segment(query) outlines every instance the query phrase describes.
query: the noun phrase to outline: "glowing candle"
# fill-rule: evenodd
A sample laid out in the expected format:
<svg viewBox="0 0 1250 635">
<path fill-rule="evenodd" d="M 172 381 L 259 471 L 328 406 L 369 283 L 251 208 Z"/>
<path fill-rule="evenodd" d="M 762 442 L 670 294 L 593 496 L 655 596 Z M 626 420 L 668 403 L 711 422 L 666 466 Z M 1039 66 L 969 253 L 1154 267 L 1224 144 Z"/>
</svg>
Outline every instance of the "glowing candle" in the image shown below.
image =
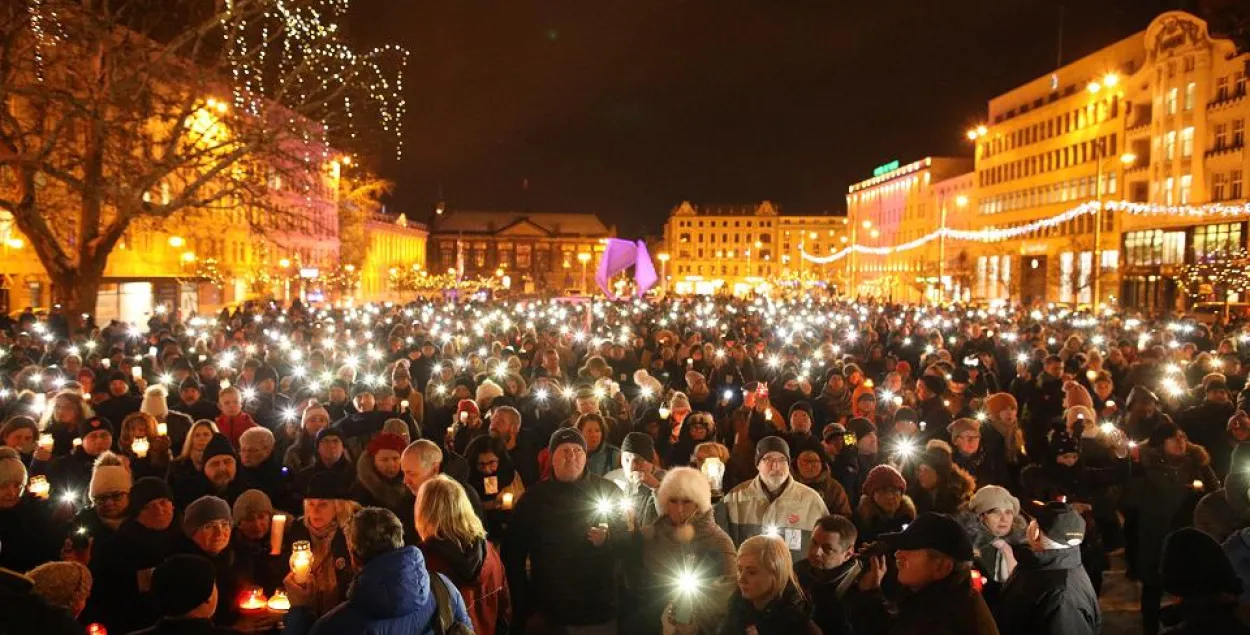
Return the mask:
<svg viewBox="0 0 1250 635">
<path fill-rule="evenodd" d="M 295 582 L 302 585 L 308 582 L 311 574 L 311 570 L 313 562 L 313 556 L 311 552 L 311 546 L 309 541 L 297 541 L 292 546 L 292 554 L 290 558 L 290 566 Z"/>
<path fill-rule="evenodd" d="M 50 485 L 45 476 L 39 475 L 30 477 L 28 488 L 30 494 L 41 500 L 48 500 L 50 493 Z"/>
<path fill-rule="evenodd" d="M 260 588 L 255 588 L 245 597 L 241 601 L 239 605 L 240 613 L 247 615 L 249 614 L 254 615 L 267 609 L 267 600 L 263 592 Z"/>
<path fill-rule="evenodd" d="M 282 545 L 287 517 L 285 514 L 274 514 L 271 518 L 271 531 L 270 538 L 271 546 L 270 555 L 276 555 L 280 554 Z"/>
<path fill-rule="evenodd" d="M 145 458 L 147 455 L 150 448 L 150 442 L 144 437 L 138 437 L 132 442 L 131 449 L 137 458 Z"/>
<path fill-rule="evenodd" d="M 504 510 L 508 510 L 512 509 L 513 505 L 514 497 L 513 493 L 509 492 L 502 493 L 502 507 Z"/>
<path fill-rule="evenodd" d="M 55 443 L 53 435 L 48 433 L 44 433 L 39 436 L 38 445 L 39 449 L 44 451 L 51 452 Z"/>
<path fill-rule="evenodd" d="M 156 427 L 156 431 L 158 436 L 168 436 L 168 425 L 163 422 L 158 422 Z"/>
<path fill-rule="evenodd" d="M 283 589 L 277 589 L 267 603 L 267 607 L 271 612 L 284 613 L 290 610 L 290 603 L 288 598 Z"/>
<path fill-rule="evenodd" d="M 142 368 L 138 366 L 132 366 L 131 373 L 133 379 L 137 380 L 142 378 Z"/>
<path fill-rule="evenodd" d="M 1195 479 L 1192 483 L 1192 488 L 1196 491 L 1200 491 L 1204 488 L 1204 484 L 1202 480 Z"/>
<path fill-rule="evenodd" d="M 717 491 L 721 490 L 723 477 L 725 470 L 725 466 L 719 457 L 710 457 L 705 459 L 700 469 L 708 479 L 712 490 Z"/>
<path fill-rule="evenodd" d="M 72 443 L 73 447 L 77 448 L 81 446 L 83 442 L 81 438 L 75 438 Z"/>
</svg>

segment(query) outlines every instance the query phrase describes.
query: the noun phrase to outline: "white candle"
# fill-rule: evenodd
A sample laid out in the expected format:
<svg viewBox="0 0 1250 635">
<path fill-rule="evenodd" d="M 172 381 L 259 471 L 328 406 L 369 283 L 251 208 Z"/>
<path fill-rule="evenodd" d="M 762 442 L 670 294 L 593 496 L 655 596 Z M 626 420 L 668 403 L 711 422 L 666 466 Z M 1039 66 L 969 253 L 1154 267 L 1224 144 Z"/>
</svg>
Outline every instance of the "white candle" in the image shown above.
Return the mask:
<svg viewBox="0 0 1250 635">
<path fill-rule="evenodd" d="M 144 458 L 147 456 L 150 446 L 149 441 L 144 437 L 140 437 L 133 440 L 131 448 L 137 458 Z"/>
<path fill-rule="evenodd" d="M 298 541 L 293 544 L 293 550 L 290 559 L 290 566 L 295 582 L 302 585 L 307 583 L 310 578 L 313 561 L 313 556 L 311 552 L 311 546 L 309 541 Z"/>
<path fill-rule="evenodd" d="M 280 554 L 282 545 L 287 517 L 285 514 L 274 514 L 271 518 L 271 536 L 270 534 L 271 548 L 270 555 L 276 555 Z"/>
<path fill-rule="evenodd" d="M 156 427 L 156 431 L 158 436 L 168 436 L 168 425 L 163 422 L 158 422 Z"/>
<path fill-rule="evenodd" d="M 142 368 L 138 366 L 132 366 L 131 372 L 132 378 L 136 380 L 141 379 L 142 375 Z"/>
<path fill-rule="evenodd" d="M 513 505 L 514 497 L 513 493 L 509 492 L 502 493 L 502 509 L 507 510 L 512 509 Z"/>
</svg>

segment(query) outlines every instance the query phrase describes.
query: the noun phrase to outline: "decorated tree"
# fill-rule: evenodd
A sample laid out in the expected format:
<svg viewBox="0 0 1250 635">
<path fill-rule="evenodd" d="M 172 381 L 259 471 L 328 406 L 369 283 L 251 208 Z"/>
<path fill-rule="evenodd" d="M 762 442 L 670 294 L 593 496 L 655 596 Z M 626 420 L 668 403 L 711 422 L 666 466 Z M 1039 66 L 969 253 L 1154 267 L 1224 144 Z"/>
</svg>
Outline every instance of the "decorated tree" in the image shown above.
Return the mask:
<svg viewBox="0 0 1250 635">
<path fill-rule="evenodd" d="M 1181 266 L 1178 279 L 1183 289 L 1189 294 L 1200 297 L 1206 297 L 1219 301 L 1227 301 L 1230 293 L 1245 294 L 1250 288 L 1250 256 L 1244 248 L 1213 252 L 1197 259 L 1194 263 Z"/>
<path fill-rule="evenodd" d="M 132 227 L 167 226 L 202 216 L 228 226 L 248 225 L 260 232 L 279 232 L 308 225 L 311 201 L 326 198 L 327 181 L 338 178 L 341 166 L 331 149 L 341 142 L 368 143 L 383 133 L 400 148 L 398 135 L 404 110 L 402 71 L 407 53 L 391 46 L 359 53 L 340 38 L 338 24 L 351 0 L 10 0 L 0 4 L 0 212 L 26 236 L 53 284 L 53 300 L 70 308 L 72 316 L 93 312 L 108 257 Z"/>
</svg>

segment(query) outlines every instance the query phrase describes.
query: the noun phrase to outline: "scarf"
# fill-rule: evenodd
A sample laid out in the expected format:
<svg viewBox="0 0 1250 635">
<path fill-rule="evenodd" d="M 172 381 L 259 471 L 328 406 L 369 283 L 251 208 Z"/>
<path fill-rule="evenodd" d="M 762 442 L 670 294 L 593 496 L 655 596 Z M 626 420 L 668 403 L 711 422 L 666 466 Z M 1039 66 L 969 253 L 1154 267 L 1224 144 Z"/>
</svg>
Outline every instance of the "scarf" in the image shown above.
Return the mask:
<svg viewBox="0 0 1250 635">
<path fill-rule="evenodd" d="M 990 420 L 992 426 L 1003 438 L 1005 442 L 1005 458 L 1008 465 L 1013 465 L 1019 462 L 1019 453 L 1023 443 L 1022 433 L 1018 424 L 1018 422 L 1009 424 L 1000 420 L 996 417 L 991 417 Z"/>
</svg>

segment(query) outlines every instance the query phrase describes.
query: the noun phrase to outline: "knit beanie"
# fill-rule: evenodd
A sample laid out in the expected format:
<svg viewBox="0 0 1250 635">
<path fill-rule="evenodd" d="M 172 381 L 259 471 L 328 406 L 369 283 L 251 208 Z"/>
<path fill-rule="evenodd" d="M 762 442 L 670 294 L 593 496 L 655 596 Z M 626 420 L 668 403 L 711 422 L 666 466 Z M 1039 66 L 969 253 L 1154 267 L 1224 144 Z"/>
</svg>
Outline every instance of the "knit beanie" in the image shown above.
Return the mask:
<svg viewBox="0 0 1250 635">
<path fill-rule="evenodd" d="M 691 409 L 691 405 L 688 396 L 681 392 L 676 392 L 670 397 L 669 410 L 687 409 Z"/>
<path fill-rule="evenodd" d="M 919 421 L 919 414 L 912 408 L 904 406 L 899 408 L 894 415 L 894 421 L 896 422 L 909 421 L 914 423 Z"/>
<path fill-rule="evenodd" d="M 876 432 L 876 428 L 872 421 L 865 418 L 852 418 L 848 423 L 848 428 L 851 433 L 855 435 L 857 442 L 870 434 Z"/>
<path fill-rule="evenodd" d="M 968 504 L 968 509 L 974 513 L 979 514 L 986 513 L 996 509 L 1001 510 L 1011 509 L 1017 516 L 1020 511 L 1020 501 L 1002 486 L 988 485 L 981 488 L 975 492 Z"/>
<path fill-rule="evenodd" d="M 1213 538 L 1198 529 L 1186 527 L 1169 534 L 1165 539 L 1160 569 L 1164 590 L 1169 594 L 1183 598 L 1199 596 L 1213 596 L 1221 594 L 1240 595 L 1242 584 L 1225 552 Z"/>
<path fill-rule="evenodd" d="M 576 428 L 568 427 L 557 429 L 551 436 L 548 447 L 549 454 L 554 454 L 560 445 L 569 444 L 574 444 L 580 446 L 584 451 L 588 448 L 585 440 L 579 431 Z"/>
<path fill-rule="evenodd" d="M 156 500 L 165 499 L 173 501 L 174 497 L 171 487 L 163 478 L 150 476 L 141 478 L 134 482 L 131 492 L 128 514 L 132 516 L 136 515 L 149 503 Z"/>
<path fill-rule="evenodd" d="M 330 437 L 338 438 L 341 442 L 345 442 L 345 437 L 342 430 L 333 426 L 328 426 L 318 431 L 315 437 L 315 441 L 319 444 L 323 440 Z"/>
<path fill-rule="evenodd" d="M 167 396 L 168 396 L 167 390 L 163 384 L 154 384 L 145 389 L 144 396 L 141 402 L 140 408 L 140 412 L 148 414 L 159 420 L 163 418 L 168 412 Z"/>
<path fill-rule="evenodd" d="M 223 499 L 213 496 L 202 496 L 188 505 L 184 511 L 183 518 L 183 531 L 189 538 L 201 527 L 209 522 L 222 521 L 231 522 L 232 518 L 229 504 Z"/>
<path fill-rule="evenodd" d="M 969 418 L 960 418 L 948 425 L 947 430 L 948 434 L 951 439 L 955 439 L 962 434 L 980 431 L 980 422 Z"/>
<path fill-rule="evenodd" d="M 212 563 L 202 556 L 181 554 L 172 556 L 155 567 L 152 578 L 152 589 L 163 616 L 172 617 L 183 616 L 208 601 L 212 594 L 216 583 L 216 574 Z M 234 601 L 234 598 L 223 598 L 222 601 Z"/>
<path fill-rule="evenodd" d="M 1049 443 L 1052 458 L 1056 458 L 1065 454 L 1080 454 L 1080 441 L 1076 436 L 1069 433 L 1065 430 L 1059 430 L 1052 433 Z"/>
<path fill-rule="evenodd" d="M 27 471 L 21 460 L 20 454 L 14 448 L 4 447 L 0 447 L 0 484 L 18 483 L 23 491 L 27 483 Z"/>
<path fill-rule="evenodd" d="M 383 450 L 392 450 L 398 453 L 402 454 L 408 444 L 401 436 L 394 434 L 384 432 L 375 436 L 368 445 L 366 450 L 368 455 L 374 456 L 379 452 Z"/>
<path fill-rule="evenodd" d="M 939 472 L 944 472 L 949 471 L 953 463 L 952 454 L 952 450 L 949 444 L 939 439 L 932 439 L 926 445 L 918 460 L 919 464 L 925 465 Z"/>
<path fill-rule="evenodd" d="M 906 482 L 902 474 L 895 468 L 887 464 L 881 464 L 870 470 L 862 485 L 863 495 L 870 497 L 874 492 L 885 489 L 895 489 L 901 492 L 906 490 Z"/>
<path fill-rule="evenodd" d="M 930 393 L 936 396 L 943 396 L 947 391 L 947 383 L 943 378 L 934 375 L 926 374 L 921 377 L 921 380 Z"/>
<path fill-rule="evenodd" d="M 998 418 L 1002 412 L 1008 409 L 1018 413 L 1018 403 L 1014 396 L 1009 393 L 996 393 L 987 397 L 985 401 L 985 408 L 991 418 Z"/>
<path fill-rule="evenodd" d="M 459 415 L 463 412 L 468 412 L 474 415 L 480 416 L 480 409 L 475 401 L 471 399 L 461 399 L 458 403 L 455 415 L 457 421 L 461 420 Z"/>
<path fill-rule="evenodd" d="M 783 438 L 776 436 L 768 436 L 760 440 L 756 445 L 755 458 L 756 465 L 770 452 L 777 452 L 783 454 L 788 464 L 791 459 L 789 446 Z"/>
<path fill-rule="evenodd" d="M 1150 432 L 1148 444 L 1153 447 L 1161 447 L 1166 440 L 1175 436 L 1180 430 L 1179 426 L 1170 421 L 1166 421 L 1159 424 Z"/>
<path fill-rule="evenodd" d="M 396 418 L 389 418 L 383 423 L 382 432 L 395 435 L 405 439 L 409 437 L 410 433 L 408 425 L 404 420 Z"/>
<path fill-rule="evenodd" d="M 70 609 L 87 598 L 90 594 L 93 582 L 92 576 L 87 566 L 75 561 L 56 561 L 42 564 L 25 574 L 34 582 L 33 592 L 49 603 L 63 609 Z"/>
<path fill-rule="evenodd" d="M 787 420 L 793 417 L 793 414 L 798 411 L 802 411 L 808 416 L 809 420 L 814 420 L 812 405 L 807 401 L 801 400 L 794 403 L 787 414 Z"/>
<path fill-rule="evenodd" d="M 264 491 L 257 489 L 249 489 L 240 494 L 233 505 L 232 512 L 233 524 L 237 525 L 241 521 L 262 513 L 272 515 L 275 510 L 269 497 Z"/>
<path fill-rule="evenodd" d="M 83 420 L 78 427 L 78 437 L 83 438 L 92 432 L 101 431 L 108 432 L 111 436 L 115 436 L 111 422 L 106 418 L 99 416 L 92 416 Z"/>
<path fill-rule="evenodd" d="M 128 469 L 122 465 L 115 465 L 97 460 L 90 481 L 89 492 L 92 497 L 108 493 L 129 493 L 132 489 L 132 477 Z"/>
<path fill-rule="evenodd" d="M 1063 385 L 1064 397 L 1063 405 L 1066 407 L 1078 406 L 1093 407 L 1093 401 L 1087 389 L 1080 384 L 1074 381 L 1068 381 Z"/>
<path fill-rule="evenodd" d="M 204 450 L 202 456 L 202 465 L 207 464 L 212 458 L 223 455 L 227 455 L 235 459 L 237 465 L 238 459 L 233 447 L 225 436 L 219 433 L 214 433 Z"/>
<path fill-rule="evenodd" d="M 275 368 L 266 364 L 257 368 L 254 377 L 254 383 L 258 386 L 266 380 L 273 380 L 276 384 L 279 380 L 279 376 Z"/>
<path fill-rule="evenodd" d="M 654 439 L 649 435 L 642 432 L 630 432 L 624 439 L 621 446 L 621 451 L 641 456 L 650 462 L 654 458 L 655 450 Z"/>
</svg>

